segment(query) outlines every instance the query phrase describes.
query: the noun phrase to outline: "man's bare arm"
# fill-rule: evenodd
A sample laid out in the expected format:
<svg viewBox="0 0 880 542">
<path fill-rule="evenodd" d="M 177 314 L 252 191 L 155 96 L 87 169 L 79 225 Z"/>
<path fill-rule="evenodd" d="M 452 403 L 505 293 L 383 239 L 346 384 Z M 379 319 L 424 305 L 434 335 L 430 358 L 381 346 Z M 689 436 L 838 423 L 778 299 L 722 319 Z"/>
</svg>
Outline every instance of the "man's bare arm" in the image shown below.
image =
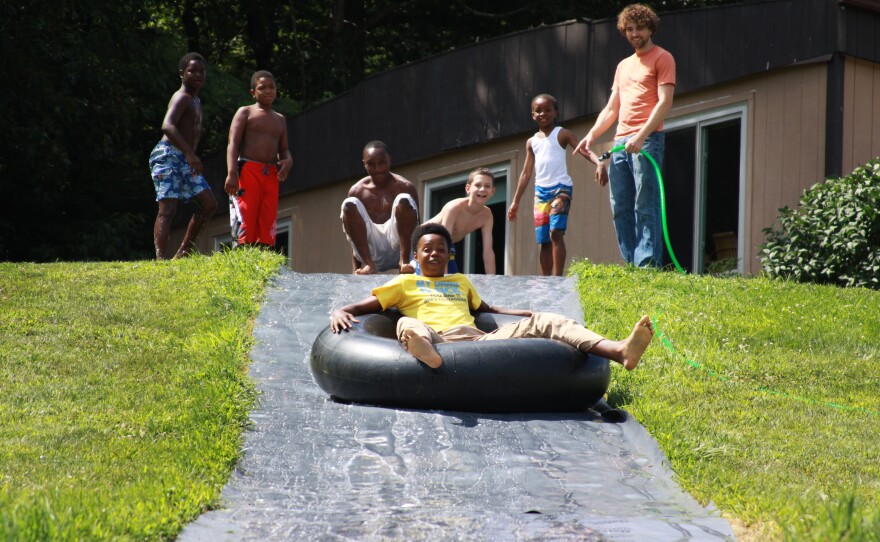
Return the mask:
<svg viewBox="0 0 880 542">
<path fill-rule="evenodd" d="M 582 139 L 573 152 L 573 155 L 579 153 L 585 156 L 589 156 L 586 150 L 593 146 L 594 141 L 612 126 L 617 119 L 619 113 L 620 103 L 619 93 L 615 88 L 612 92 L 606 105 L 598 116 L 593 126 L 586 136 Z"/>
</svg>

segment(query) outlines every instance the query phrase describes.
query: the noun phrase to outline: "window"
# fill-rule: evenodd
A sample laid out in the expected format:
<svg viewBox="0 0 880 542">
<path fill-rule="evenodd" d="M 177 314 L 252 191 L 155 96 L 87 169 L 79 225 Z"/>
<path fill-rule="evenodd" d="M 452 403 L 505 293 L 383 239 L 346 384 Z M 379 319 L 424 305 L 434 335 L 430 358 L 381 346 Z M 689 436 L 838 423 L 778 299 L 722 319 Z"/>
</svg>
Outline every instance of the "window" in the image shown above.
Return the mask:
<svg viewBox="0 0 880 542">
<path fill-rule="evenodd" d="M 495 193 L 487 204 L 493 215 L 493 246 L 496 262 L 496 273 L 504 274 L 505 265 L 507 229 L 506 213 L 507 209 L 507 181 L 510 169 L 509 163 L 487 167 L 493 172 Z M 466 196 L 465 187 L 471 168 L 467 171 L 444 177 L 426 183 L 422 214 L 422 220 L 426 221 L 435 216 L 445 204 L 454 199 Z M 482 257 L 482 238 L 479 231 L 468 235 L 460 242 L 455 245 L 457 263 L 461 272 L 472 274 L 485 274 L 485 269 Z"/>
<path fill-rule="evenodd" d="M 668 234 L 676 259 L 682 267 L 690 272 L 703 273 L 711 262 L 735 259 L 735 268 L 743 272 L 744 237 L 746 105 L 739 105 L 668 120 L 665 124 L 666 139 L 662 173 L 664 183 Z M 672 261 L 664 244 L 664 261 L 668 263 Z"/>
<path fill-rule="evenodd" d="M 276 251 L 286 256 L 288 260 L 288 265 L 292 264 L 291 260 L 292 248 L 292 236 L 291 219 L 285 219 L 276 222 L 276 238 L 274 248 Z"/>
</svg>

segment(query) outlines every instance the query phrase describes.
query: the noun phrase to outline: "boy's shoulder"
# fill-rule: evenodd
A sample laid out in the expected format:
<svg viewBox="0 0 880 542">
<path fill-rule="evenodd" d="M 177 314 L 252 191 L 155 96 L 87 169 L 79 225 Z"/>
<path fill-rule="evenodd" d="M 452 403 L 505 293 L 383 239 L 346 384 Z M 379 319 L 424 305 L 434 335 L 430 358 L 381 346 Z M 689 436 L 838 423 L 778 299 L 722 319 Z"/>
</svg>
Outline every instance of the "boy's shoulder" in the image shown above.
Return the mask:
<svg viewBox="0 0 880 542">
<path fill-rule="evenodd" d="M 249 116 L 251 112 L 251 107 L 252 109 L 253 105 L 243 105 L 245 106 L 241 106 L 237 109 L 236 114 L 237 115 Z"/>
<path fill-rule="evenodd" d="M 456 198 L 451 200 L 444 205 L 444 209 L 445 208 L 452 210 L 464 207 L 466 207 L 468 202 L 469 202 L 469 198 L 465 197 Z"/>
<path fill-rule="evenodd" d="M 410 181 L 404 177 L 400 175 L 395 173 L 391 173 L 395 181 L 400 185 L 408 188 L 412 187 L 413 189 L 415 185 Z"/>
<path fill-rule="evenodd" d="M 193 103 L 197 98 L 197 94 L 192 94 L 187 92 L 185 88 L 181 87 L 174 92 L 170 100 L 172 102 L 186 102 Z"/>
<path fill-rule="evenodd" d="M 556 134 L 568 132 L 569 131 L 560 125 L 555 125 L 546 133 L 541 130 L 536 131 L 530 140 L 533 139 L 546 139 L 550 137 L 554 134 Z"/>
</svg>

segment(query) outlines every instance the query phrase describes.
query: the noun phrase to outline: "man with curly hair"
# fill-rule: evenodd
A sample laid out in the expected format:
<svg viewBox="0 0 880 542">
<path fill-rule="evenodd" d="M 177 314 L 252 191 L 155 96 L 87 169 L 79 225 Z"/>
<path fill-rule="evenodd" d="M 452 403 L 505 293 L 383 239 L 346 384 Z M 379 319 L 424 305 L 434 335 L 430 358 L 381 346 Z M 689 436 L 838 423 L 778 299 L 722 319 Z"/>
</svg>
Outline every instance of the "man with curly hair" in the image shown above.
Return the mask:
<svg viewBox="0 0 880 542">
<path fill-rule="evenodd" d="M 586 156 L 594 141 L 618 121 L 614 146 L 625 145 L 625 152 L 614 153 L 606 178 L 602 165 L 596 170 L 596 182 L 603 186 L 610 180 L 610 200 L 615 228 L 621 253 L 626 263 L 641 267 L 650 266 L 663 267 L 662 222 L 658 182 L 653 166 L 640 152 L 647 152 L 661 167 L 664 153 L 665 139 L 662 122 L 671 108 L 675 84 L 675 61 L 670 53 L 653 43 L 652 39 L 660 20 L 651 8 L 642 4 L 632 4 L 623 9 L 618 18 L 617 28 L 634 49 L 634 54 L 618 63 L 611 94 L 607 104 L 599 114 L 594 125 L 575 150 Z"/>
</svg>

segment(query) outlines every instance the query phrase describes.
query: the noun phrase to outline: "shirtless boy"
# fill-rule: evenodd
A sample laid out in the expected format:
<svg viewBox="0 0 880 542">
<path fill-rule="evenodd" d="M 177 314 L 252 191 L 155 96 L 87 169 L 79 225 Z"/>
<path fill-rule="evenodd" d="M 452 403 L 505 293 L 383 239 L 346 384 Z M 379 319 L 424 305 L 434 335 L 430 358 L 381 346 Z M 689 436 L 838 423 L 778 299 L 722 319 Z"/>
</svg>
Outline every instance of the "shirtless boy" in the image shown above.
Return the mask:
<svg viewBox="0 0 880 542">
<path fill-rule="evenodd" d="M 486 274 L 496 274 L 496 265 L 493 247 L 493 216 L 491 211 L 486 205 L 495 193 L 494 176 L 488 168 L 478 168 L 470 173 L 465 188 L 468 197 L 458 198 L 446 203 L 439 213 L 427 222 L 440 223 L 451 233 L 453 245 L 460 242 L 465 236 L 479 229 L 481 230 L 483 251 L 482 255 Z M 455 259 L 454 249 L 451 249 L 448 273 L 455 273 L 459 272 Z"/>
<path fill-rule="evenodd" d="M 358 274 L 370 274 L 395 269 L 400 273 L 414 273 L 414 267 L 410 264 L 411 250 L 411 235 L 418 221 L 418 196 L 414 185 L 405 178 L 390 171 L 391 160 L 385 144 L 380 141 L 372 141 L 363 148 L 363 163 L 368 175 L 357 182 L 350 190 L 348 196 L 342 203 L 341 216 L 344 231 L 352 247 L 353 273 Z"/>
<path fill-rule="evenodd" d="M 271 109 L 277 94 L 275 78 L 270 72 L 262 70 L 253 73 L 250 92 L 257 103 L 239 108 L 232 120 L 227 151 L 227 177 L 223 188 L 231 199 L 233 206 L 237 206 L 241 219 L 240 227 L 234 233 L 237 245 L 252 244 L 275 246 L 276 223 L 280 183 L 285 181 L 292 165 L 292 158 L 289 151 L 285 116 Z"/>
<path fill-rule="evenodd" d="M 157 260 L 166 259 L 166 248 L 170 235 L 172 223 L 180 200 L 195 199 L 198 208 L 190 220 L 182 242 L 173 258 L 183 257 L 190 254 L 193 244 L 207 220 L 213 215 L 217 206 L 216 200 L 203 175 L 203 164 L 195 152 L 201 135 L 202 117 L 202 107 L 198 94 L 205 82 L 205 60 L 199 53 L 188 53 L 182 57 L 179 63 L 181 86 L 171 97 L 162 125 L 163 137 L 151 152 L 149 162 L 158 204 L 158 212 L 154 227 L 154 241 Z"/>
</svg>

